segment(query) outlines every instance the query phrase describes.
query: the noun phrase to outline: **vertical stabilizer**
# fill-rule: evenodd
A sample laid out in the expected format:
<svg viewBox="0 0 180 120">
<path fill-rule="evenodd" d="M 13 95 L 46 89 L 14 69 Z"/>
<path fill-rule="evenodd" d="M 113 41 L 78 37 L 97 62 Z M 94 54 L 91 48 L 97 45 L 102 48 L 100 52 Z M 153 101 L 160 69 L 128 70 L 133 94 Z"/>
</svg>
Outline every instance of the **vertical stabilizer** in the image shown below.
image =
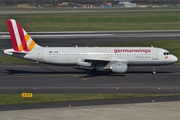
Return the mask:
<svg viewBox="0 0 180 120">
<path fill-rule="evenodd" d="M 19 50 L 19 52 L 24 50 L 25 51 L 27 52 L 32 50 L 33 48 L 38 46 L 34 41 L 28 34 L 21 26 L 16 20 L 12 19 L 7 19 L 9 20 L 6 20 L 8 27 L 12 43 L 13 49 L 18 52 Z"/>
</svg>

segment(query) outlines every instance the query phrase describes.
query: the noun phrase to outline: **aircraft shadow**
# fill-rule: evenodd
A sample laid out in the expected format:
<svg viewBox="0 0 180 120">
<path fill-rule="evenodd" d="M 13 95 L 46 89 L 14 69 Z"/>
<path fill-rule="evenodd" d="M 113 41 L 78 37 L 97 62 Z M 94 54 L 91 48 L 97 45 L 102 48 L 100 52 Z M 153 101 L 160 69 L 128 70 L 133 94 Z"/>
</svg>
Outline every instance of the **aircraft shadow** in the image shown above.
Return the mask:
<svg viewBox="0 0 180 120">
<path fill-rule="evenodd" d="M 144 71 L 140 70 L 142 71 L 138 70 L 140 71 L 134 71 L 130 70 L 125 73 L 122 73 L 123 74 L 121 75 L 126 74 L 149 74 L 147 73 L 151 74 L 153 72 L 151 71 Z M 105 74 L 118 74 L 116 75 L 122 74 L 120 73 L 114 73 L 110 71 L 102 70 L 98 71 L 96 71 L 102 74 L 104 73 Z M 158 73 L 172 73 L 174 72 L 160 71 L 155 71 Z M 75 68 L 73 69 L 87 70 L 89 69 L 83 68 Z M 89 70 L 90 72 L 92 71 L 90 70 Z"/>
<path fill-rule="evenodd" d="M 16 75 L 20 74 L 19 75 L 27 74 L 31 75 L 29 74 L 37 74 L 35 75 L 42 74 L 50 75 L 53 74 L 75 74 L 80 75 L 80 77 L 84 78 L 85 76 L 85 78 L 89 77 L 102 76 L 125 76 L 129 74 L 139 75 L 142 74 L 142 75 L 145 74 L 151 74 L 151 71 L 128 71 L 127 73 L 117 74 L 119 73 L 114 73 L 110 71 L 97 71 L 96 73 L 92 73 L 91 69 L 79 68 L 73 68 L 75 69 L 79 69 L 82 71 L 67 71 L 69 72 L 65 71 L 64 72 L 62 71 L 57 71 L 47 68 L 45 68 L 51 71 L 35 71 L 19 70 L 10 70 L 12 69 L 6 70 L 5 74 L 8 75 Z M 161 71 L 157 71 L 157 74 L 170 73 L 174 73 L 172 72 L 167 72 Z"/>
<path fill-rule="evenodd" d="M 8 75 L 19 74 L 87 74 L 87 72 L 60 72 L 56 71 L 44 72 L 38 71 L 40 72 L 36 71 L 35 72 L 33 71 L 19 70 L 5 70 L 8 72 L 4 72 Z"/>
<path fill-rule="evenodd" d="M 36 74 L 34 75 L 43 74 L 50 75 L 55 74 L 59 75 L 57 74 L 75 74 L 79 75 L 79 78 L 96 77 L 94 76 L 115 76 L 113 75 L 115 74 L 111 75 L 113 73 L 109 71 L 97 71 L 94 75 L 94 72 L 93 74 L 91 70 L 85 69 L 82 71 L 67 71 L 69 72 L 65 71 L 66 72 L 60 71 L 61 72 L 57 71 L 53 71 L 55 70 L 49 71 L 44 71 L 46 72 L 39 71 L 35 71 L 19 70 L 12 70 L 8 69 L 10 70 L 6 70 L 6 72 L 3 72 L 7 75 L 21 75 L 25 74 L 28 75 L 26 74 L 31 75 L 32 73 L 32 75 Z M 125 74 L 117 74 L 116 77 L 117 75 L 120 76 L 125 76 Z"/>
</svg>

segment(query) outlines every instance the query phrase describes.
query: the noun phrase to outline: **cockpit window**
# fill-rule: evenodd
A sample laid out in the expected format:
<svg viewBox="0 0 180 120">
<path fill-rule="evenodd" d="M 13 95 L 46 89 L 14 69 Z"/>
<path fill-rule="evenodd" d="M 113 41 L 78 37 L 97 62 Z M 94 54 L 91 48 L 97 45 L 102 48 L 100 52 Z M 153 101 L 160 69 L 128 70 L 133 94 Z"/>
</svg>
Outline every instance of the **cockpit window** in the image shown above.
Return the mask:
<svg viewBox="0 0 180 120">
<path fill-rule="evenodd" d="M 168 52 L 164 52 L 164 55 L 170 55 L 170 53 Z"/>
</svg>

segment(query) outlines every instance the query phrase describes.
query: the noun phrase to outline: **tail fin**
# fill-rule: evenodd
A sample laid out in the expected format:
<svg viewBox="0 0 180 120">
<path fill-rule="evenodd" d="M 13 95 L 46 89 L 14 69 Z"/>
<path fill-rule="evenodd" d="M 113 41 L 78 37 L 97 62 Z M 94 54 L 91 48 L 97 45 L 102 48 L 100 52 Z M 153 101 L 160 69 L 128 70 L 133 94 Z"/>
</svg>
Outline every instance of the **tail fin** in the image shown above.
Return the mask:
<svg viewBox="0 0 180 120">
<path fill-rule="evenodd" d="M 12 19 L 7 19 L 9 20 L 6 20 L 8 27 L 12 43 L 13 49 L 18 52 L 19 50 L 19 52 L 24 50 L 25 51 L 27 52 L 32 50 L 35 46 L 38 46 L 34 41 L 28 34 L 21 26 L 16 20 Z"/>
</svg>

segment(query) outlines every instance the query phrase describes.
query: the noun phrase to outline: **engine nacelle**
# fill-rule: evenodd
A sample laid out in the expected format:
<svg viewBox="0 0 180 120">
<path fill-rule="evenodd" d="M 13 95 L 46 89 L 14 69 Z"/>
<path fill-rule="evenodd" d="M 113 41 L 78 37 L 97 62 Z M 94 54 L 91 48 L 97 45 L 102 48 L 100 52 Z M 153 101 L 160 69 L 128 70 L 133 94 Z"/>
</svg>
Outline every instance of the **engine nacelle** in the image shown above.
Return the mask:
<svg viewBox="0 0 180 120">
<path fill-rule="evenodd" d="M 91 67 L 92 64 L 89 62 L 78 62 L 78 65 L 87 67 Z"/>
<path fill-rule="evenodd" d="M 115 62 L 117 63 L 113 63 L 110 65 L 110 69 L 113 71 L 111 72 L 122 73 L 126 72 L 128 67 L 126 63 L 120 62 Z"/>
</svg>

